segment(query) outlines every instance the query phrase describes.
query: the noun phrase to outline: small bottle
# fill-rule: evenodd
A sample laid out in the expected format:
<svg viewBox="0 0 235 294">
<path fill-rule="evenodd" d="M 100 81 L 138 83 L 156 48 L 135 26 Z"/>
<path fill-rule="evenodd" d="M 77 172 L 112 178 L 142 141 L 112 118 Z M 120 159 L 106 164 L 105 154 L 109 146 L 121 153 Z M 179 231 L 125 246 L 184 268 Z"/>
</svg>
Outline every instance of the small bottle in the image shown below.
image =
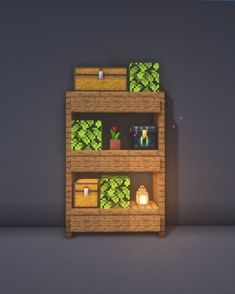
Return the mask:
<svg viewBox="0 0 235 294">
<path fill-rule="evenodd" d="M 142 132 L 142 134 L 140 138 L 140 146 L 143 147 L 148 147 L 149 145 L 149 140 L 148 133 L 146 129 L 143 129 Z"/>
</svg>

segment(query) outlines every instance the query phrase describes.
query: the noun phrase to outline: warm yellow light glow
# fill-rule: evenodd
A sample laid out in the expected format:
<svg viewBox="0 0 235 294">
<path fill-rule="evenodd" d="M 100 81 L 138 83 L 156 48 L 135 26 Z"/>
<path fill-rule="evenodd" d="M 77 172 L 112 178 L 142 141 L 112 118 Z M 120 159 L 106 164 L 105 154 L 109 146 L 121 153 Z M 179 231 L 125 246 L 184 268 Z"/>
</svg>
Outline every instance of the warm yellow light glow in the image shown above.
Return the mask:
<svg viewBox="0 0 235 294">
<path fill-rule="evenodd" d="M 138 204 L 143 205 L 149 204 L 148 203 L 148 196 L 146 195 L 139 195 L 138 200 Z"/>
<path fill-rule="evenodd" d="M 136 194 L 136 200 L 137 204 L 142 205 L 147 205 L 149 202 L 149 195 L 146 189 L 142 184 L 137 191 Z"/>
</svg>

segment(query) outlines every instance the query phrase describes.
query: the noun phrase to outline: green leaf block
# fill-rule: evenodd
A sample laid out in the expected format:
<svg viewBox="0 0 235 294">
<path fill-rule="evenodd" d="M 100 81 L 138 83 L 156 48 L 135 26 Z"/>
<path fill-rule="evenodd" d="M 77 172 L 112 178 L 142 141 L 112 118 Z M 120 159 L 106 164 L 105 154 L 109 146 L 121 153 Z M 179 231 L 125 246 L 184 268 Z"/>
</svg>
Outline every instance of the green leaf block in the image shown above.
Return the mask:
<svg viewBox="0 0 235 294">
<path fill-rule="evenodd" d="M 73 120 L 72 122 L 71 135 L 71 149 L 74 150 L 101 150 L 102 148 L 102 121 L 98 120 Z"/>
<path fill-rule="evenodd" d="M 132 92 L 158 92 L 160 87 L 159 82 L 160 82 L 159 73 L 159 63 L 149 62 L 134 62 L 129 64 L 129 91 Z"/>
<path fill-rule="evenodd" d="M 129 207 L 130 197 L 130 184 L 131 182 L 129 177 L 125 176 L 114 176 L 106 175 L 108 176 L 103 176 L 101 177 L 100 186 L 100 207 L 105 209 L 108 208 L 127 208 Z"/>
</svg>

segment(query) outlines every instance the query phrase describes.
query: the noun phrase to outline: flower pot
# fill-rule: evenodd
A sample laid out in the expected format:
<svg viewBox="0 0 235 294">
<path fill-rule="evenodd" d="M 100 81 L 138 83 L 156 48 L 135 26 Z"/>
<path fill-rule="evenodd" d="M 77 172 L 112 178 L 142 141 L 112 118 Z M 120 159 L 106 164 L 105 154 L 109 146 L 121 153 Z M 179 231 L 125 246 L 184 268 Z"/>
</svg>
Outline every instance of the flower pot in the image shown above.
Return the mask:
<svg viewBox="0 0 235 294">
<path fill-rule="evenodd" d="M 121 148 L 121 140 L 119 139 L 110 139 L 110 150 L 120 150 Z"/>
</svg>

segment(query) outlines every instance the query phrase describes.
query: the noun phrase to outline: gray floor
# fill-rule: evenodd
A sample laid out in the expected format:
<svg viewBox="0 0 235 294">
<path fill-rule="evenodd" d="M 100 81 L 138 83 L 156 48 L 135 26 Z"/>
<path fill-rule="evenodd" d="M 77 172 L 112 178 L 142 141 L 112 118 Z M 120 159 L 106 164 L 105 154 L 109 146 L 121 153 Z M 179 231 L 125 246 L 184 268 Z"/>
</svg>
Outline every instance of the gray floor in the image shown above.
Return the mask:
<svg viewBox="0 0 235 294">
<path fill-rule="evenodd" d="M 102 235 L 104 234 L 79 235 L 70 240 L 64 238 L 62 228 L 0 228 L 0 294 L 22 293 L 27 294 L 48 293 L 52 294 L 95 293 L 109 294 L 118 293 L 174 293 L 201 294 L 205 293 L 222 294 L 235 294 L 235 227 L 184 227 L 170 228 L 170 232 L 167 238 L 161 239 L 152 234 L 136 234 L 132 235 L 118 234 Z"/>
</svg>

